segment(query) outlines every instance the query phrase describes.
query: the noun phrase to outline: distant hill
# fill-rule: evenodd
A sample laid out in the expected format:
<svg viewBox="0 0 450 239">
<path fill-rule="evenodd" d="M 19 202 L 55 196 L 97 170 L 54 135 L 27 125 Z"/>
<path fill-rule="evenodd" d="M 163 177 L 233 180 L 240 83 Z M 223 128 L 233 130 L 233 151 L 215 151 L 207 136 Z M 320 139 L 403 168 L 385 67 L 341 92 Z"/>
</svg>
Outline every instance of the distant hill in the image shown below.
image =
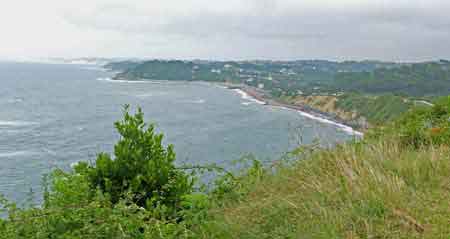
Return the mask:
<svg viewBox="0 0 450 239">
<path fill-rule="evenodd" d="M 123 72 L 116 77 L 131 80 L 153 79 L 158 80 L 166 80 L 228 81 L 246 84 L 252 86 L 264 85 L 264 89 L 272 92 L 274 96 L 287 95 L 294 95 L 301 91 L 305 94 L 324 94 L 349 91 L 354 92 L 374 94 L 382 94 L 387 93 L 418 97 L 434 95 L 446 95 L 450 93 L 450 62 L 445 60 L 412 64 L 371 61 L 350 61 L 338 62 L 319 60 L 285 61 L 192 61 L 170 60 L 151 60 L 142 62 L 134 61 L 125 61 L 109 63 L 106 67 L 113 70 Z"/>
<path fill-rule="evenodd" d="M 332 84 L 334 88 L 344 91 L 353 91 L 357 92 L 378 94 L 387 92 L 397 94 L 402 94 L 412 96 L 443 95 L 450 94 L 450 63 L 447 61 L 438 61 L 440 62 L 421 63 L 406 65 L 395 68 L 378 68 L 373 71 L 357 72 L 351 72 L 339 73 L 335 76 L 335 80 Z"/>
</svg>

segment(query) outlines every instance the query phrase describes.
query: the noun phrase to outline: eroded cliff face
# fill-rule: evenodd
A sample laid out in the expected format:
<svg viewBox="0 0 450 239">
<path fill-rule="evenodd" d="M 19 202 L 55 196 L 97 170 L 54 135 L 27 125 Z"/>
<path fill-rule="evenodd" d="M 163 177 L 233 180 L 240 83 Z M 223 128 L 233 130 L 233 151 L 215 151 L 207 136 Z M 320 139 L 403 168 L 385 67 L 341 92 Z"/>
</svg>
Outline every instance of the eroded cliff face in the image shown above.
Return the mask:
<svg viewBox="0 0 450 239">
<path fill-rule="evenodd" d="M 312 95 L 308 96 L 296 96 L 288 99 L 289 103 L 297 105 L 306 105 L 323 112 L 327 113 L 336 117 L 344 121 L 350 125 L 362 129 L 366 129 L 370 126 L 365 117 L 360 115 L 357 111 L 346 111 L 342 109 L 338 108 L 336 102 L 340 99 L 336 96 L 328 95 Z"/>
</svg>

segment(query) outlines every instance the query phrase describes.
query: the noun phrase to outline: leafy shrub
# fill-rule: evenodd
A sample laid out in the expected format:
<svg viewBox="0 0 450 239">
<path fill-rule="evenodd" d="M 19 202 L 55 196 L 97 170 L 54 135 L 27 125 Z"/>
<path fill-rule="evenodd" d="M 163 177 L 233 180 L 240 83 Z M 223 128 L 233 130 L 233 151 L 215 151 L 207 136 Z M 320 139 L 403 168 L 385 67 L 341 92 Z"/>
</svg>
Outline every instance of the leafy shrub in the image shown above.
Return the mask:
<svg viewBox="0 0 450 239">
<path fill-rule="evenodd" d="M 428 145 L 437 145 L 450 144 L 450 97 L 444 97 L 436 101 L 433 107 L 417 107 L 411 110 L 406 113 L 392 124 L 383 130 L 376 130 L 375 132 L 378 136 L 382 136 L 386 135 L 398 138 L 403 144 L 415 147 L 416 148 Z"/>
<path fill-rule="evenodd" d="M 155 134 L 153 125 L 146 127 L 141 109 L 133 116 L 128 113 L 129 106 L 125 106 L 124 120 L 115 123 L 115 126 L 121 136 L 119 141 L 114 148 L 114 160 L 107 153 L 102 153 L 98 155 L 95 165 L 89 165 L 85 163 L 78 164 L 75 169 L 76 173 L 87 175 L 93 192 L 98 188 L 104 193 L 109 196 L 111 203 L 116 204 L 122 199 L 126 198 L 130 198 L 132 202 L 141 207 L 148 209 L 158 208 L 169 217 L 173 217 L 181 207 L 182 198 L 192 192 L 193 188 L 193 180 L 186 174 L 182 171 L 176 168 L 174 164 L 175 156 L 172 144 L 165 148 L 162 143 L 163 138 L 163 134 Z"/>
<path fill-rule="evenodd" d="M 8 218 L 0 218 L 0 238 L 161 238 L 192 238 L 191 228 L 202 223 L 206 215 L 208 204 L 208 196 L 198 193 L 194 194 L 193 183 L 194 179 L 181 170 L 174 166 L 175 154 L 172 146 L 164 147 L 162 143 L 163 134 L 155 134 L 153 124 L 146 128 L 140 108 L 134 116 L 128 113 L 129 107 L 125 106 L 124 120 L 114 123 L 121 137 L 114 149 L 114 160 L 106 153 L 99 154 L 94 166 L 83 162 L 79 163 L 72 172 L 66 172 L 58 169 L 53 171 L 46 181 L 50 186 L 45 185 L 43 206 L 38 207 L 20 208 L 0 196 L 0 215 Z"/>
</svg>

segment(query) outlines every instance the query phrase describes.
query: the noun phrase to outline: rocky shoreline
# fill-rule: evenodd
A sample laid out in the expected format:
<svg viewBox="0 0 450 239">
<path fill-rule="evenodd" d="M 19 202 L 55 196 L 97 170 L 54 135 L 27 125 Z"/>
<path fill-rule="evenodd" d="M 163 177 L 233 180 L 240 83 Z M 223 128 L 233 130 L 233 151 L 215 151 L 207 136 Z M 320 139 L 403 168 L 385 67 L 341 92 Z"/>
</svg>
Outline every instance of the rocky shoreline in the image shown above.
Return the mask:
<svg viewBox="0 0 450 239">
<path fill-rule="evenodd" d="M 263 90 L 253 87 L 247 85 L 225 84 L 223 85 L 229 89 L 237 89 L 241 90 L 251 97 L 267 105 L 286 108 L 305 113 L 312 115 L 312 116 L 336 123 L 336 124 L 345 126 L 350 128 L 357 134 L 364 134 L 360 131 L 364 130 L 355 125 L 351 124 L 351 122 L 345 120 L 338 117 L 322 111 L 318 110 L 307 105 L 297 105 L 281 102 L 268 95 L 268 93 Z"/>
</svg>

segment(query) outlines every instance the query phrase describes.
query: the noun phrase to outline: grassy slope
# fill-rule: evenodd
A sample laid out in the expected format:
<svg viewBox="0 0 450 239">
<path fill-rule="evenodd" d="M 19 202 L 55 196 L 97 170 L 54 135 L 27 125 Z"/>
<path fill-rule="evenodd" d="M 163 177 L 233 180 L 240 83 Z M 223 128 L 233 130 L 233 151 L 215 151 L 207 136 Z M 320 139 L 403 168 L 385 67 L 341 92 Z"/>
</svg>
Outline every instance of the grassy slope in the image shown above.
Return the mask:
<svg viewBox="0 0 450 239">
<path fill-rule="evenodd" d="M 352 93 L 348 93 L 340 96 L 324 95 L 297 96 L 284 99 L 286 102 L 301 105 L 307 105 L 318 110 L 335 115 L 351 124 L 356 121 L 361 117 L 367 120 L 370 125 L 381 125 L 398 117 L 409 109 L 410 109 L 413 104 L 409 102 L 406 102 L 404 97 L 392 95 L 379 95 L 375 96 Z"/>
<path fill-rule="evenodd" d="M 412 103 L 405 102 L 404 97 L 386 94 L 386 95 L 371 96 L 358 94 L 345 94 L 339 97 L 339 99 L 336 103 L 336 107 L 344 111 L 356 111 L 359 115 L 363 116 L 368 119 L 369 122 L 376 125 L 385 124 L 389 121 L 399 117 L 399 116 L 407 111 L 412 105 Z"/>
<path fill-rule="evenodd" d="M 334 150 L 316 152 L 305 160 L 299 161 L 295 167 L 281 167 L 275 173 L 265 177 L 249 188 L 248 194 L 238 201 L 230 201 L 224 206 L 211 210 L 216 219 L 211 224 L 207 234 L 212 238 L 448 238 L 450 234 L 450 159 L 448 147 L 429 147 L 418 150 L 405 149 L 394 142 L 381 141 L 363 145 L 359 144 L 345 145 Z"/>
</svg>

